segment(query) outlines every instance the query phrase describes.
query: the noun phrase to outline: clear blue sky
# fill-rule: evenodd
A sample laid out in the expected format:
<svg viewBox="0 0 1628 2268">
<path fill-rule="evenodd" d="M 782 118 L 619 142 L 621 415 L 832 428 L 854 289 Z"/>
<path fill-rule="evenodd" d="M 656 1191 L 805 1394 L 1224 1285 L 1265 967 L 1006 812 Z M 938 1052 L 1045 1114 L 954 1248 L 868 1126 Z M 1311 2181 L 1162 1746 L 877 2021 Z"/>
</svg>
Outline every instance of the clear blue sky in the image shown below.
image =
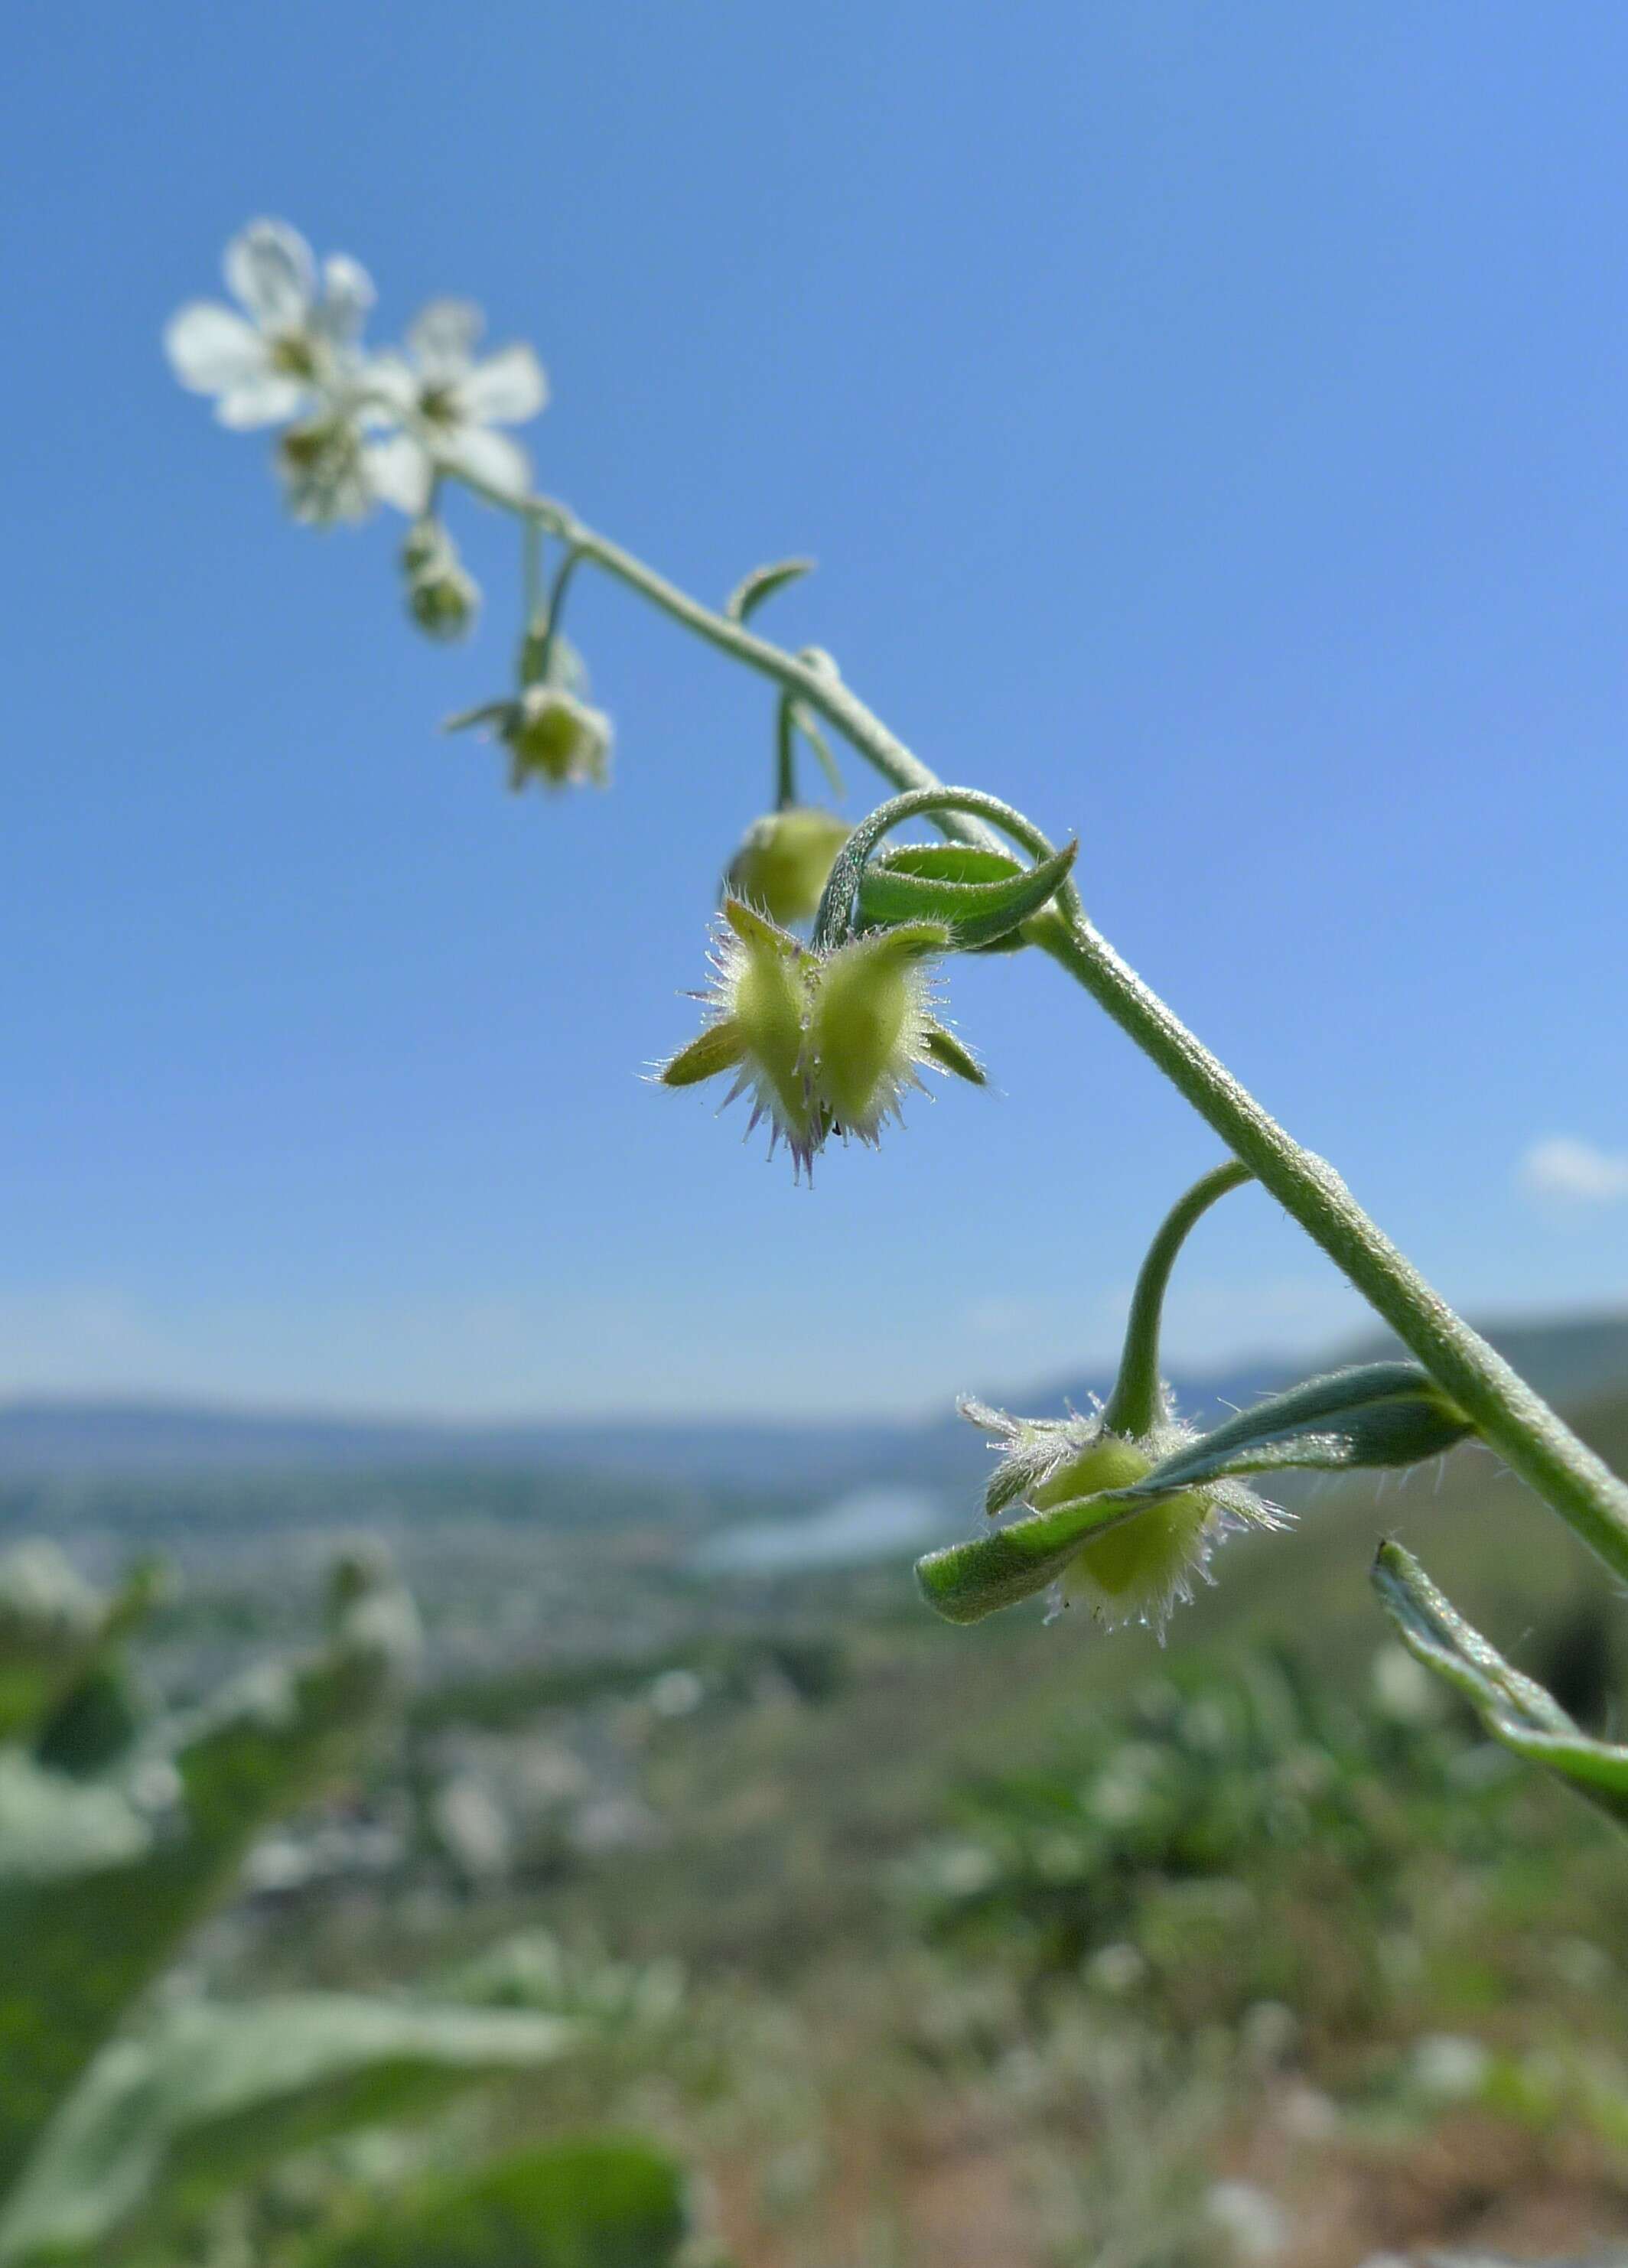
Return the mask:
<svg viewBox="0 0 1628 2268">
<path fill-rule="evenodd" d="M 281 519 L 259 439 L 224 434 L 166 372 L 157 339 L 176 303 L 216 290 L 221 244 L 249 216 L 276 212 L 373 269 L 382 339 L 433 293 L 468 292 L 543 354 L 556 400 L 530 435 L 542 483 L 703 593 L 765 557 L 812 550 L 821 574 L 776 611 L 787 638 L 815 641 L 941 773 L 998 787 L 1053 831 L 1080 830 L 1085 894 L 1109 935 L 1455 1298 L 1482 1311 L 1617 1302 L 1628 1290 L 1624 687 L 1628 680 L 1628 14 L 1618 4 L 1254 5 L 60 5 L 14 18 L 0 104 L 13 185 L 3 609 L 6 666 L 0 1389 L 183 1390 L 242 1400 L 477 1411 L 904 1409 L 1076 1366 L 1107 1349 L 1152 1220 L 1217 1147 L 1123 1039 L 1037 960 L 957 966 L 954 1008 L 998 1089 L 947 1094 L 881 1152 L 829 1158 L 811 1197 L 699 1098 L 652 1092 L 637 1071 L 687 1035 L 718 864 L 769 790 L 768 696 L 608 587 L 579 585 L 572 617 L 619 734 L 612 795 L 511 799 L 490 748 L 437 735 L 441 715 L 501 689 L 513 629 L 507 528 L 463 523 L 492 602 L 471 646 L 431 649 L 401 621 L 389 525 L 320 537 Z M 1325 1343 L 1359 1312 L 1324 1263 L 1250 1193 L 1204 1226 L 1172 1310 L 1173 1351 L 1189 1359 Z"/>
</svg>

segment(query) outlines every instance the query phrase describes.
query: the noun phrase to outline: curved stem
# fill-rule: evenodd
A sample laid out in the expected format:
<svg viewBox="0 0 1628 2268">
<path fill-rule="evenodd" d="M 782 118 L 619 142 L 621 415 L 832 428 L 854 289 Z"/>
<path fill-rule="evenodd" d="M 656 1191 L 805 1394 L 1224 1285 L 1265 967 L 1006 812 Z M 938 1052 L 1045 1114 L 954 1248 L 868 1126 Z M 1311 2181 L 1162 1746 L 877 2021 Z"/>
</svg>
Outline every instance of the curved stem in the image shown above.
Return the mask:
<svg viewBox="0 0 1628 2268">
<path fill-rule="evenodd" d="M 865 865 L 884 835 L 916 817 L 940 821 L 953 814 L 975 817 L 1007 836 L 1038 860 L 1054 856 L 1055 849 L 1042 832 L 1013 807 L 986 792 L 937 784 L 911 790 L 877 806 L 853 829 L 832 866 L 814 924 L 815 945 L 836 943 L 848 934 Z M 1084 917 L 1072 877 L 1064 881 L 1056 895 L 1071 916 Z"/>
<path fill-rule="evenodd" d="M 1117 1378 L 1102 1417 L 1103 1425 L 1113 1432 L 1138 1436 L 1148 1433 L 1161 1413 L 1164 1397 L 1160 1369 L 1160 1338 L 1163 1304 L 1174 1264 L 1192 1226 L 1220 1197 L 1254 1178 L 1249 1167 L 1232 1160 L 1203 1176 L 1168 1213 L 1145 1256 L 1133 1292 Z"/>
<path fill-rule="evenodd" d="M 542 644 L 539 674 L 544 685 L 550 682 L 550 668 L 554 647 L 571 578 L 583 555 L 578 548 L 570 547 L 555 575 L 549 596 L 546 627 Z"/>
<path fill-rule="evenodd" d="M 1128 966 L 1080 913 L 1050 909 L 1033 920 L 1029 932 L 1159 1066 L 1234 1153 L 1335 1263 L 1471 1420 L 1478 1432 L 1617 1573 L 1628 1578 L 1628 1488 L 1449 1306 L 1365 1213 L 1330 1165 L 1295 1143 Z M 550 499 L 512 497 L 459 475 L 488 501 L 531 518 L 710 644 L 806 701 L 900 791 L 939 791 L 938 778 L 829 669 L 785 652 L 693 598 Z M 935 820 L 941 831 L 987 848 L 998 842 L 978 817 L 948 811 Z"/>
<path fill-rule="evenodd" d="M 1048 912 L 1032 924 L 1031 933 L 1143 1049 L 1268 1190 L 1323 1249 L 1470 1419 L 1477 1431 L 1617 1573 L 1628 1577 L 1628 1489 L 1497 1352 L 1455 1312 L 1358 1204 L 1332 1166 L 1294 1142 L 1086 921 L 1071 924 Z"/>
</svg>

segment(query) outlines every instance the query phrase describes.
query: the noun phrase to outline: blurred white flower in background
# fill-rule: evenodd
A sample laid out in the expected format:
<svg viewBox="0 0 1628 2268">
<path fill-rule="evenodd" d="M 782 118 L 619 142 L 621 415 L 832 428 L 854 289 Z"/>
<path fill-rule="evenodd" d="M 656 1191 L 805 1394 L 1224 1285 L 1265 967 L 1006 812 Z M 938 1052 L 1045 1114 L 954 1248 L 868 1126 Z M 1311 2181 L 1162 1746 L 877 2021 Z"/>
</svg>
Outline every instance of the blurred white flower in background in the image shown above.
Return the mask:
<svg viewBox="0 0 1628 2268">
<path fill-rule="evenodd" d="M 477 360 L 475 353 L 484 325 L 481 310 L 470 302 L 443 298 L 424 307 L 408 333 L 408 352 L 381 354 L 369 364 L 369 386 L 407 429 L 369 446 L 370 475 L 376 493 L 414 518 L 427 510 L 437 470 L 445 467 L 509 497 L 523 497 L 530 486 L 530 463 L 524 449 L 496 427 L 522 423 L 539 413 L 549 398 L 545 374 L 532 348 L 514 343 Z"/>
<path fill-rule="evenodd" d="M 228 244 L 223 263 L 227 284 L 247 314 L 214 301 L 195 301 L 180 308 L 165 328 L 165 349 L 179 381 L 192 391 L 217 396 L 217 416 L 228 427 L 244 429 L 288 422 L 313 409 L 360 368 L 360 334 L 375 295 L 368 273 L 346 254 L 331 255 L 319 275 L 311 247 L 298 232 L 279 220 L 262 219 L 252 223 Z"/>
</svg>

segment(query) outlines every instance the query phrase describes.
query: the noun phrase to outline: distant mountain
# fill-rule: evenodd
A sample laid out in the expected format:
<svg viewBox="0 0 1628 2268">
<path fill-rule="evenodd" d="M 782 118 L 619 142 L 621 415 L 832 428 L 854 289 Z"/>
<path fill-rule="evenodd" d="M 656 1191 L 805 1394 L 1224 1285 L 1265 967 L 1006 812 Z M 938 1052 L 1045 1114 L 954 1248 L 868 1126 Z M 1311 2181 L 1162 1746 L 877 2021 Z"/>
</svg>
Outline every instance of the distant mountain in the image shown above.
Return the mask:
<svg viewBox="0 0 1628 2268">
<path fill-rule="evenodd" d="M 951 1415 L 918 1424 L 866 1421 L 804 1424 L 627 1419 L 476 1425 L 242 1411 L 200 1405 L 39 1398 L 0 1403 L 0 1479 L 273 1471 L 342 1472 L 427 1468 L 567 1471 L 818 1495 L 864 1481 L 973 1487 L 989 1461 L 976 1431 Z M 1487 1335 L 1549 1400 L 1573 1406 L 1628 1382 L 1628 1313 L 1487 1325 Z M 1395 1351 L 1395 1343 L 1377 1336 L 1307 1364 L 1266 1355 L 1216 1373 L 1178 1375 L 1174 1382 L 1182 1411 L 1204 1425 L 1311 1371 Z M 1105 1374 L 1012 1393 L 1011 1405 L 1035 1413 L 1087 1405 L 1111 1382 Z"/>
</svg>

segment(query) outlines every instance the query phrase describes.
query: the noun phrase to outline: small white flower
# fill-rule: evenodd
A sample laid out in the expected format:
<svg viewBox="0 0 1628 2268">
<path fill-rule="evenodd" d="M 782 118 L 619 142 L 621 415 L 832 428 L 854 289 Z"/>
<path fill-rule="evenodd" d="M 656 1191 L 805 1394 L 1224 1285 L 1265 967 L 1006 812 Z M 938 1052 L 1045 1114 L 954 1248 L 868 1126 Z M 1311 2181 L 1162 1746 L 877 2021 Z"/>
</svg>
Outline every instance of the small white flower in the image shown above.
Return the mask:
<svg viewBox="0 0 1628 2268">
<path fill-rule="evenodd" d="M 530 461 L 519 445 L 495 427 L 521 423 L 538 414 L 547 401 L 547 382 L 540 363 L 529 345 L 514 343 L 477 361 L 475 351 L 484 325 L 481 309 L 468 302 L 446 298 L 425 306 L 408 333 L 408 355 L 380 355 L 369 366 L 369 380 L 376 394 L 409 429 L 370 447 L 371 476 L 379 495 L 415 518 L 427 510 L 437 468 L 447 468 L 512 497 L 524 496 L 530 485 Z"/>
<path fill-rule="evenodd" d="M 247 314 L 217 302 L 193 302 L 180 308 L 165 328 L 164 346 L 178 379 L 191 391 L 217 396 L 217 416 L 228 427 L 242 429 L 286 423 L 314 409 L 324 396 L 341 388 L 360 365 L 359 338 L 375 291 L 360 264 L 343 254 L 328 257 L 319 276 L 311 248 L 298 232 L 280 221 L 263 219 L 251 223 L 226 248 L 224 265 L 227 283 Z"/>
</svg>

